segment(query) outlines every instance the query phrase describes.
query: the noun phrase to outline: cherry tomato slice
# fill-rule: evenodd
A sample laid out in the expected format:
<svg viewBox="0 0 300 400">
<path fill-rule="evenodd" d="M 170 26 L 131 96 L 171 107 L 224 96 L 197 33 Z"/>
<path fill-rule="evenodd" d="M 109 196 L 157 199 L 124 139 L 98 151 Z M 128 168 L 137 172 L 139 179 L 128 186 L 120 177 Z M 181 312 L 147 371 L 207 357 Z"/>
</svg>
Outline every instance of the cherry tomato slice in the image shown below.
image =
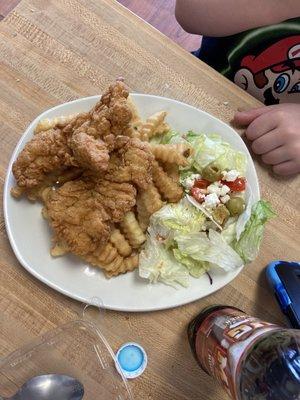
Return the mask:
<svg viewBox="0 0 300 400">
<path fill-rule="evenodd" d="M 231 182 L 226 181 L 222 181 L 222 184 L 227 185 L 231 190 L 232 191 L 238 192 L 240 191 L 244 191 L 246 186 L 246 179 L 244 178 L 237 178 L 235 181 Z"/>
<path fill-rule="evenodd" d="M 202 189 L 205 189 L 212 183 L 208 181 L 209 180 L 203 179 L 196 179 L 193 186 L 194 187 Z"/>
<path fill-rule="evenodd" d="M 201 189 L 196 187 L 193 187 L 190 192 L 192 196 L 197 202 L 201 203 L 205 200 L 205 196 L 202 192 L 201 194 Z"/>
</svg>

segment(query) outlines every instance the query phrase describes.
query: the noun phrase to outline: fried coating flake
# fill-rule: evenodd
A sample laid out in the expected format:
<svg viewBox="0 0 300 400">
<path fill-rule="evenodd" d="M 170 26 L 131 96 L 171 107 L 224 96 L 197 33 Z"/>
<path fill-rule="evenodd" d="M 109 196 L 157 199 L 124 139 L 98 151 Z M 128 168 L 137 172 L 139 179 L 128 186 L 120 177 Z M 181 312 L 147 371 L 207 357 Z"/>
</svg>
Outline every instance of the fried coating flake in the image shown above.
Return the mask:
<svg viewBox="0 0 300 400">
<path fill-rule="evenodd" d="M 152 181 L 152 166 L 154 161 L 154 157 L 148 144 L 140 141 L 139 139 L 126 137 L 117 137 L 115 143 L 115 150 L 111 155 L 111 156 L 106 176 L 106 179 L 117 182 L 133 182 L 138 187 L 145 190 Z"/>
<path fill-rule="evenodd" d="M 19 187 L 31 188 L 39 185 L 47 178 L 47 174 L 54 171 L 77 165 L 71 150 L 68 146 L 66 136 L 58 129 L 50 129 L 52 130 L 42 132 L 32 138 L 26 145 L 19 155 L 16 162 L 13 165 L 13 173 Z"/>
</svg>

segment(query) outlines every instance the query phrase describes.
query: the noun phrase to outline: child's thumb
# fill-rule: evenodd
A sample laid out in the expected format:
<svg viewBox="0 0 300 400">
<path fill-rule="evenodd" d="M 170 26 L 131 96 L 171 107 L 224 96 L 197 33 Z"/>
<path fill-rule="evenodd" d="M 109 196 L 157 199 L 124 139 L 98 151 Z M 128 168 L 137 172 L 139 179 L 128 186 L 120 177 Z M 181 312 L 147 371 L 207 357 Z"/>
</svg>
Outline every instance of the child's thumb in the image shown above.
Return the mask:
<svg viewBox="0 0 300 400">
<path fill-rule="evenodd" d="M 258 117 L 263 114 L 269 111 L 270 111 L 270 107 L 264 106 L 262 107 L 256 108 L 245 111 L 239 111 L 235 113 L 234 118 L 233 120 L 234 124 L 241 126 L 247 126 Z"/>
</svg>

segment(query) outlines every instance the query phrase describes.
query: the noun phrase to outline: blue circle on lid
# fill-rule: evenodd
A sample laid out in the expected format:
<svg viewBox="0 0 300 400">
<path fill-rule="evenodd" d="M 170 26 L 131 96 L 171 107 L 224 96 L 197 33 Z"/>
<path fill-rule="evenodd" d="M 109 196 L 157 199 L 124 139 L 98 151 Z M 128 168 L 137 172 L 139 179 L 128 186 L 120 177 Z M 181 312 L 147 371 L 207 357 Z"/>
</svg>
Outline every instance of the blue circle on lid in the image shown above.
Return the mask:
<svg viewBox="0 0 300 400">
<path fill-rule="evenodd" d="M 144 358 L 143 353 L 140 348 L 134 345 L 129 345 L 123 348 L 122 348 L 118 355 L 118 360 L 122 368 L 123 369 L 130 372 L 135 371 L 140 368 L 143 362 Z"/>
<path fill-rule="evenodd" d="M 137 377 L 141 375 L 144 371 L 147 365 L 147 355 L 143 348 L 139 344 L 135 343 L 126 343 L 121 347 L 117 353 L 116 357 L 118 362 L 117 365 L 117 369 L 121 369 L 123 374 L 127 378 L 132 379 Z"/>
</svg>

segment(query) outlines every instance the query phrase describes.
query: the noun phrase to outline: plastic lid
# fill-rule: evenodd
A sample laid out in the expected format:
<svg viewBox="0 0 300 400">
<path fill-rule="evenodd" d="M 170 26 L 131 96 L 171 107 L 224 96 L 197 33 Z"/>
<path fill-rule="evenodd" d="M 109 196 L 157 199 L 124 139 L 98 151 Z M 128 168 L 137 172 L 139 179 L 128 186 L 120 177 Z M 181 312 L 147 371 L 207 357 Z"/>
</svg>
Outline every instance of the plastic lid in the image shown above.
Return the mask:
<svg viewBox="0 0 300 400">
<path fill-rule="evenodd" d="M 141 375 L 145 370 L 147 366 L 148 358 L 147 360 L 147 355 L 145 351 L 139 344 L 132 342 L 123 345 L 118 351 L 116 355 L 117 361 L 118 361 L 117 365 L 117 369 L 122 371 L 124 376 L 129 379 L 133 379 Z"/>
<path fill-rule="evenodd" d="M 46 375 L 55 373 L 74 377 L 80 381 L 84 388 L 84 400 L 133 400 L 132 392 L 127 380 L 120 370 L 116 370 L 115 366 L 117 359 L 109 343 L 103 333 L 102 328 L 106 326 L 103 316 L 102 309 L 84 306 L 84 312 L 80 314 L 81 320 L 76 320 L 60 326 L 46 333 L 32 342 L 0 360 L 0 398 L 9 398 L 15 394 L 23 384 L 33 377 L 41 375 Z M 92 304 L 97 304 L 95 299 Z"/>
</svg>

